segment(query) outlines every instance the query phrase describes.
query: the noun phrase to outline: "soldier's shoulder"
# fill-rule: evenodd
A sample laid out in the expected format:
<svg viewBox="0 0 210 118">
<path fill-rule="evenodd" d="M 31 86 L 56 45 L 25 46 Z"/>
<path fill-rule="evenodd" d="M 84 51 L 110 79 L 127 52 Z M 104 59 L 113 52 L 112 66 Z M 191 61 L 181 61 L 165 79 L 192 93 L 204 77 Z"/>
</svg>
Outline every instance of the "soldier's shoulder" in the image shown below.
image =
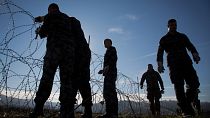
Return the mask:
<svg viewBox="0 0 210 118">
<path fill-rule="evenodd" d="M 166 40 L 168 38 L 169 34 L 168 33 L 166 34 L 165 35 L 161 37 L 160 41 Z"/>
<path fill-rule="evenodd" d="M 186 37 L 186 34 L 179 32 L 178 31 L 176 35 L 178 35 L 182 37 Z"/>
<path fill-rule="evenodd" d="M 70 21 L 74 24 L 79 25 L 80 23 L 80 21 L 76 18 L 71 16 L 70 18 L 69 16 Z"/>
<path fill-rule="evenodd" d="M 70 16 L 69 19 L 73 21 L 77 21 L 78 22 L 79 21 L 76 17 Z"/>
<path fill-rule="evenodd" d="M 111 46 L 111 49 L 115 49 L 115 50 L 117 49 L 113 46 Z"/>
<path fill-rule="evenodd" d="M 68 15 L 62 12 L 58 12 L 61 14 L 67 17 L 68 17 Z"/>
<path fill-rule="evenodd" d="M 148 71 L 147 71 L 143 73 L 144 76 L 148 75 Z"/>
<path fill-rule="evenodd" d="M 159 42 L 161 44 L 167 40 L 168 34 L 164 34 L 166 35 L 162 36 Z"/>
<path fill-rule="evenodd" d="M 185 34 L 177 31 L 177 34 L 180 35 L 185 35 Z"/>
<path fill-rule="evenodd" d="M 113 45 L 111 48 L 111 52 L 112 51 L 116 52 L 116 49 Z"/>
<path fill-rule="evenodd" d="M 71 16 L 69 18 L 73 20 L 77 20 L 75 17 Z"/>
<path fill-rule="evenodd" d="M 159 72 L 155 71 L 154 72 L 159 75 Z"/>
</svg>

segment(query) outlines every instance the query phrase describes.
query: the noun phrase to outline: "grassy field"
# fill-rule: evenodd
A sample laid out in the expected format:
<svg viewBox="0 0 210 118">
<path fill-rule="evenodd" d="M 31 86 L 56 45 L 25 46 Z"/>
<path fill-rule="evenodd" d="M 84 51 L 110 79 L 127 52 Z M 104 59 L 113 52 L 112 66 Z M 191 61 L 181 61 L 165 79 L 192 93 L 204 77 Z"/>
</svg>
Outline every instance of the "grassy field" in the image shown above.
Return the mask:
<svg viewBox="0 0 210 118">
<path fill-rule="evenodd" d="M 28 118 L 29 113 L 33 110 L 32 109 L 16 108 L 6 108 L 0 107 L 0 118 Z M 45 110 L 44 113 L 45 113 L 45 117 L 39 117 L 42 118 L 59 118 L 59 112 L 55 110 Z M 134 116 L 122 114 L 119 114 L 119 118 L 155 118 L 157 117 L 147 116 L 149 115 Z M 181 118 L 181 116 L 173 115 L 163 115 L 158 118 Z M 194 117 L 195 118 L 210 118 L 210 113 L 202 113 L 202 115 Z M 80 118 L 80 113 L 75 113 L 76 118 Z M 97 117 L 97 116 L 101 114 L 93 114 L 93 118 Z"/>
</svg>

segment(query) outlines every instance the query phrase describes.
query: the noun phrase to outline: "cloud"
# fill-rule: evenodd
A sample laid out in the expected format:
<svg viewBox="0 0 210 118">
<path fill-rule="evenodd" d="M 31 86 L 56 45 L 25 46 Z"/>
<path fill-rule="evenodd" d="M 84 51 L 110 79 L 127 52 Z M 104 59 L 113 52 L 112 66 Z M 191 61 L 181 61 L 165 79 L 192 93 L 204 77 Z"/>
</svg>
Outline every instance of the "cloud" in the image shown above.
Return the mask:
<svg viewBox="0 0 210 118">
<path fill-rule="evenodd" d="M 6 96 L 7 95 L 8 97 L 12 97 L 20 99 L 28 99 L 29 100 L 34 98 L 35 97 L 35 93 L 37 92 L 34 91 L 29 91 L 21 90 L 17 91 L 15 90 L 10 90 L 9 92 L 10 94 L 6 94 L 6 92 L 4 89 L 1 94 Z M 55 93 L 55 91 L 52 91 L 49 98 L 47 99 L 50 101 L 55 102 L 59 102 L 59 98 L 58 100 L 59 96 L 59 92 Z M 0 99 L 1 101 L 1 97 Z"/>
<path fill-rule="evenodd" d="M 137 57 L 131 60 L 134 61 L 138 61 L 143 59 L 148 58 L 155 56 L 156 56 L 157 52 L 151 52 L 153 53 L 149 53 L 145 55 L 138 57 Z"/>
<path fill-rule="evenodd" d="M 136 15 L 130 14 L 126 14 L 128 15 L 125 15 L 127 19 L 135 21 L 139 19 Z"/>
<path fill-rule="evenodd" d="M 121 28 L 113 27 L 114 28 L 109 28 L 108 31 L 110 33 L 114 33 L 123 34 L 124 32 L 125 31 Z"/>
<path fill-rule="evenodd" d="M 152 52 L 154 53 L 150 53 L 143 56 L 140 58 L 145 58 L 149 57 L 154 56 L 158 53 L 156 52 Z"/>
</svg>

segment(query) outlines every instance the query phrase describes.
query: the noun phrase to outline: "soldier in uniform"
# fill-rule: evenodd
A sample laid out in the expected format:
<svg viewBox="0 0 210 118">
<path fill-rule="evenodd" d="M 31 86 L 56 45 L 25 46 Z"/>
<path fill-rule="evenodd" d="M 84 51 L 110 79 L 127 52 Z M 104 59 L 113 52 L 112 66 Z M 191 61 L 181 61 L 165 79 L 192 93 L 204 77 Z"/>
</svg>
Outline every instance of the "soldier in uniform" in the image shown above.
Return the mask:
<svg viewBox="0 0 210 118">
<path fill-rule="evenodd" d="M 34 109 L 32 113 L 30 113 L 29 117 L 33 118 L 37 118 L 39 116 L 43 115 L 43 108 L 44 104 L 50 95 L 52 88 L 53 84 L 54 76 L 58 67 L 59 67 L 60 77 L 60 94 L 59 98 L 61 107 L 60 108 L 60 117 L 63 118 L 74 118 L 74 107 L 75 99 L 73 95 L 73 92 L 72 81 L 74 69 L 75 59 L 75 40 L 71 32 L 71 26 L 69 20 L 69 16 L 61 12 L 60 11 L 58 5 L 54 3 L 53 3 L 49 5 L 48 10 L 48 14 L 44 16 L 44 20 L 43 24 L 39 30 L 37 32 L 40 36 L 42 38 L 47 37 L 46 53 L 44 57 L 43 72 L 43 73 L 36 96 L 34 100 L 35 101 L 35 105 Z"/>
<path fill-rule="evenodd" d="M 106 106 L 106 114 L 105 114 L 102 116 L 99 117 L 104 118 L 117 118 L 118 116 L 118 101 L 116 89 L 117 70 L 116 63 L 117 65 L 117 52 L 115 48 L 115 47 L 112 46 L 112 42 L 111 39 L 106 39 L 105 38 L 104 43 L 105 48 L 107 48 L 104 58 L 103 70 L 101 70 L 100 69 L 99 74 L 103 74 L 104 78 L 105 76 L 104 81 L 103 96 L 105 100 Z"/>
<path fill-rule="evenodd" d="M 187 52 L 187 49 L 192 53 L 193 59 L 197 64 L 200 60 L 200 58 L 198 53 L 196 49 L 185 34 L 177 32 L 177 23 L 175 19 L 170 19 L 168 22 L 168 28 L 169 30 L 167 34 L 160 39 L 158 51 L 157 56 L 158 70 L 160 73 L 164 72 L 163 62 L 163 58 L 164 50 L 167 54 L 167 61 L 170 72 L 170 76 L 171 80 L 174 85 L 176 96 L 178 103 L 178 105 L 181 109 L 183 113 L 183 116 L 194 116 L 195 114 L 194 110 L 191 104 L 195 98 L 198 93 L 197 94 L 197 89 L 198 89 L 200 85 L 198 77 L 194 68 L 192 64 L 192 61 L 190 57 Z M 186 82 L 186 86 L 187 84 L 186 93 L 184 86 Z"/>
<path fill-rule="evenodd" d="M 155 117 L 155 115 L 160 115 L 160 103 L 159 99 L 163 96 L 160 94 L 164 92 L 164 87 L 163 82 L 161 78 L 161 77 L 158 72 L 153 69 L 153 65 L 152 64 L 148 64 L 148 70 L 143 74 L 141 79 L 140 84 L 141 89 L 143 89 L 143 84 L 146 79 L 147 87 L 147 97 L 150 103 L 150 109 L 152 113 Z M 160 83 L 160 88 L 159 86 Z M 160 89 L 161 86 L 161 91 Z"/>
<path fill-rule="evenodd" d="M 81 116 L 84 118 L 92 118 L 92 102 L 91 89 L 89 81 L 90 81 L 90 68 L 91 52 L 88 44 L 85 38 L 84 33 L 81 27 L 80 21 L 73 17 L 70 17 L 71 27 L 72 25 L 72 31 L 74 36 L 76 40 L 77 45 L 76 50 L 76 54 L 75 69 L 73 82 L 74 94 L 75 98 L 77 94 L 78 89 L 83 99 L 82 103 L 82 106 L 84 106 L 84 114 Z"/>
</svg>

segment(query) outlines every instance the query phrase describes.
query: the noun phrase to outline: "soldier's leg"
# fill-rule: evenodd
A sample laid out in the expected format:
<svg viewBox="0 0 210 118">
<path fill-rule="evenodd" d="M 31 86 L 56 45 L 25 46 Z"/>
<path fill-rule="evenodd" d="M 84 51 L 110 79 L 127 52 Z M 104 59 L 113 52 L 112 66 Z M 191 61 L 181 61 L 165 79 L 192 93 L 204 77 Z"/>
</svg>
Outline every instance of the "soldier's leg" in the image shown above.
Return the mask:
<svg viewBox="0 0 210 118">
<path fill-rule="evenodd" d="M 73 80 L 74 64 L 74 52 L 72 48 L 72 51 L 68 52 L 66 52 L 66 56 L 64 53 L 63 57 L 62 61 L 61 61 L 59 66 L 60 70 L 60 80 L 61 84 L 60 91 L 60 96 L 59 98 L 61 107 L 60 108 L 60 117 L 63 118 L 74 118 L 74 109 L 75 99 L 73 85 Z"/>
<path fill-rule="evenodd" d="M 190 107 L 188 103 L 187 105 L 187 101 L 184 87 L 184 77 L 183 73 L 184 74 L 183 72 L 186 70 L 181 67 L 171 67 L 169 68 L 170 70 L 170 76 L 171 80 L 174 85 L 174 88 L 178 104 L 177 102 L 177 104 L 181 109 L 181 111 L 185 114 L 189 114 L 188 110 Z"/>
<path fill-rule="evenodd" d="M 159 90 L 157 91 L 156 91 L 155 95 L 156 93 L 155 100 L 155 110 L 157 115 L 161 114 L 160 113 L 160 99 L 162 96 Z"/>
<path fill-rule="evenodd" d="M 36 94 L 36 96 L 34 100 L 35 102 L 35 107 L 33 111 L 30 115 L 30 117 L 35 117 L 39 115 L 43 115 L 43 108 L 44 104 L 50 95 L 52 89 L 54 77 L 56 70 L 58 66 L 58 60 L 56 54 L 48 51 L 45 56 L 44 58 L 43 73 L 42 78 L 41 78 L 38 90 Z"/>
<path fill-rule="evenodd" d="M 79 69 L 80 73 L 80 77 L 78 81 L 79 81 L 80 85 L 79 83 L 79 90 L 82 97 L 82 106 L 84 106 L 84 115 L 83 113 L 82 118 L 92 118 L 92 104 L 93 106 L 92 102 L 91 87 L 89 82 L 90 80 L 90 64 L 91 52 L 87 50 L 86 51 L 88 52 L 79 59 L 81 61 L 80 64 L 81 65 Z"/>
<path fill-rule="evenodd" d="M 185 79 L 186 85 L 186 96 L 188 101 L 193 102 L 196 97 L 197 95 L 198 97 L 198 93 L 197 91 L 200 85 L 199 80 L 197 74 L 192 65 L 190 66 L 186 69 Z"/>
<path fill-rule="evenodd" d="M 79 85 L 79 87 L 78 88 L 82 98 L 82 106 L 84 106 L 84 114 L 81 116 L 84 118 L 92 118 L 92 100 L 91 89 L 89 81 L 90 81 L 90 73 L 89 66 L 88 68 L 84 69 L 86 68 L 82 68 L 80 69 L 81 73 L 80 77 L 77 82 Z"/>
<path fill-rule="evenodd" d="M 191 105 L 187 100 L 184 90 L 184 85 L 183 85 L 180 83 L 174 83 L 174 86 L 175 90 L 178 103 L 178 104 L 181 109 L 183 113 L 183 115 L 194 115 L 193 109 Z"/>
<path fill-rule="evenodd" d="M 160 112 L 160 103 L 159 98 L 155 98 L 155 110 L 158 115 Z"/>
<path fill-rule="evenodd" d="M 89 68 L 87 69 L 81 69 L 82 72 L 83 70 L 82 76 L 81 74 L 81 79 L 80 83 L 79 90 L 83 99 L 82 105 L 85 106 L 92 106 L 92 102 L 91 87 L 89 82 L 90 80 L 90 70 Z"/>
<path fill-rule="evenodd" d="M 148 101 L 149 99 L 150 106 L 150 110 L 153 116 L 154 114 L 155 116 L 155 105 L 154 98 L 153 91 L 148 90 L 147 97 Z"/>
<path fill-rule="evenodd" d="M 89 81 L 85 81 L 87 82 L 81 82 L 83 83 L 79 88 L 79 90 L 83 99 L 82 105 L 85 106 L 92 106 L 92 102 L 91 89 Z"/>
<path fill-rule="evenodd" d="M 66 75 L 64 74 L 67 74 L 62 72 L 66 70 L 62 70 L 62 67 L 60 67 L 61 80 L 60 95 L 59 99 L 60 101 L 60 117 L 63 118 L 74 118 L 74 108 L 75 100 L 74 93 L 73 89 L 74 90 L 72 86 L 72 82 L 69 77 L 68 79 Z"/>
<path fill-rule="evenodd" d="M 106 112 L 108 115 L 117 116 L 118 114 L 118 100 L 117 96 L 116 87 L 115 80 L 116 82 L 116 76 L 105 76 L 104 81 L 104 97 L 106 105 Z"/>
<path fill-rule="evenodd" d="M 82 102 L 82 106 L 84 106 L 84 112 L 83 117 L 87 118 L 91 118 L 92 116 L 92 102 L 91 89 L 89 81 L 84 80 L 79 88 L 79 90 L 81 94 L 83 100 Z"/>
<path fill-rule="evenodd" d="M 57 68 L 57 64 L 50 63 L 46 62 L 45 64 L 44 62 L 43 73 L 42 78 L 41 78 L 38 90 L 36 94 L 35 101 L 34 99 L 35 103 L 43 103 L 41 104 L 45 103 L 49 96 L 51 92 L 53 84 L 54 76 Z"/>
<path fill-rule="evenodd" d="M 197 96 L 198 98 L 198 93 L 197 91 L 200 85 L 198 77 L 195 70 L 194 69 L 192 65 L 188 67 L 187 67 L 185 76 L 186 88 L 186 97 L 189 105 L 190 104 L 192 107 L 192 104 L 197 98 L 198 100 Z M 195 114 L 193 109 L 190 109 L 192 110 L 188 112 L 191 112 L 192 115 Z"/>
<path fill-rule="evenodd" d="M 84 113 L 82 117 L 87 118 L 92 118 L 92 104 L 91 97 L 90 88 L 89 90 L 81 89 L 80 88 L 80 92 L 83 100 L 82 102 L 82 106 L 84 106 Z"/>
</svg>

